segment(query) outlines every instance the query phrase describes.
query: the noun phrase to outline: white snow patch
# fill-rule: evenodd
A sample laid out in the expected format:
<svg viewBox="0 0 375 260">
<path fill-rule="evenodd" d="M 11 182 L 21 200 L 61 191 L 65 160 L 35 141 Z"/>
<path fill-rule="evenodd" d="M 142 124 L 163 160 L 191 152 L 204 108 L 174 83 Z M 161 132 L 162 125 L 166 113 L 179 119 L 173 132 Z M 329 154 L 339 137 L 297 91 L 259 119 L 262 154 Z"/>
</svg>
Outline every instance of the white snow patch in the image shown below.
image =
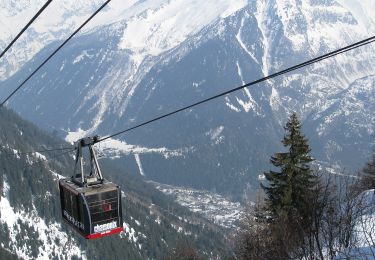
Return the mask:
<svg viewBox="0 0 375 260">
<path fill-rule="evenodd" d="M 215 140 L 220 137 L 220 136 L 224 129 L 224 126 L 220 126 L 214 129 L 209 132 L 211 137 L 211 140 Z"/>
<path fill-rule="evenodd" d="M 262 61 L 262 68 L 263 74 L 264 76 L 268 76 L 270 72 L 270 67 L 269 60 L 271 40 L 268 39 L 269 35 L 269 31 L 267 27 L 267 7 L 268 1 L 259 0 L 258 2 L 257 0 L 257 10 L 255 14 L 260 32 L 262 33 L 263 52 Z"/>
<path fill-rule="evenodd" d="M 136 232 L 136 230 L 127 223 L 125 222 L 123 222 L 124 232 L 122 232 L 120 233 L 120 237 L 123 238 L 127 237 L 128 241 L 132 242 L 133 243 L 141 250 L 142 248 L 142 244 L 139 243 L 140 238 L 142 238 L 146 239 L 147 237 L 146 235 L 140 232 Z M 139 221 L 135 220 L 135 221 L 138 226 L 141 224 Z M 131 219 L 133 219 L 132 216 Z"/>
<path fill-rule="evenodd" d="M 15 149 L 12 149 L 14 154 L 18 160 L 19 158 L 20 160 L 19 151 Z"/>
<path fill-rule="evenodd" d="M 85 58 L 87 57 L 88 58 L 92 58 L 93 56 L 94 55 L 89 55 L 87 51 L 85 49 L 83 52 L 74 59 L 73 64 L 75 64 L 81 61 Z"/>
<path fill-rule="evenodd" d="M 88 132 L 83 130 L 80 128 L 78 128 L 78 130 L 74 132 L 68 132 L 67 136 L 65 138 L 66 141 L 72 144 L 78 140 L 87 136 L 88 134 Z"/>
<path fill-rule="evenodd" d="M 145 175 L 142 165 L 139 154 L 134 154 L 135 159 L 138 166 L 140 175 L 145 176 Z"/>
<path fill-rule="evenodd" d="M 60 72 L 64 69 L 65 65 L 66 62 L 64 61 L 61 66 L 59 70 Z"/>
<path fill-rule="evenodd" d="M 361 210 L 361 215 L 356 221 L 353 231 L 354 235 L 355 245 L 350 251 L 336 257 L 337 260 L 344 259 L 374 259 L 375 247 L 374 240 L 375 242 L 375 189 L 365 191 L 358 196 L 358 206 Z"/>
<path fill-rule="evenodd" d="M 356 224 L 355 231 L 358 241 L 358 246 L 361 247 L 366 247 L 370 245 L 369 241 L 374 240 L 375 238 L 375 213 L 371 214 L 366 214 L 360 217 L 360 218 Z"/>
<path fill-rule="evenodd" d="M 229 98 L 227 97 L 225 98 L 226 104 L 231 110 L 232 110 L 238 113 L 239 112 L 240 112 L 242 111 L 231 103 Z"/>
<path fill-rule="evenodd" d="M 373 17 L 373 10 L 375 10 L 375 2 L 372 0 L 338 0 L 339 3 L 343 6 L 352 14 L 362 27 L 370 33 L 373 33 L 375 30 L 375 23 Z"/>
<path fill-rule="evenodd" d="M 183 232 L 183 228 L 180 226 L 176 225 L 172 223 L 171 222 L 171 227 L 175 229 L 178 233 L 182 233 Z"/>
<path fill-rule="evenodd" d="M 132 243 L 137 243 L 138 239 L 137 235 L 134 229 L 130 225 L 125 222 L 123 223 L 124 231 L 121 235 L 121 237 L 127 236 L 129 241 L 134 242 Z"/>
<path fill-rule="evenodd" d="M 149 148 L 128 144 L 124 141 L 113 139 L 108 139 L 103 142 L 98 146 L 98 150 L 103 152 L 106 155 L 112 158 L 117 158 L 123 155 L 136 154 L 141 155 L 139 154 L 155 153 L 163 155 L 166 158 L 182 156 L 185 151 L 183 150 L 170 150 L 164 147 L 158 148 Z"/>
<path fill-rule="evenodd" d="M 35 157 L 41 160 L 46 161 L 47 160 L 46 156 L 45 156 L 38 152 L 35 152 L 34 155 Z"/>
<path fill-rule="evenodd" d="M 216 144 L 221 144 L 219 143 L 223 142 L 225 137 L 222 135 L 223 129 L 224 131 L 224 126 L 219 126 L 219 127 L 212 129 L 204 134 L 210 137 L 211 141 L 212 141 Z"/>
<path fill-rule="evenodd" d="M 232 14 L 246 5 L 248 1 L 242 0 L 208 0 L 204 1 L 196 0 L 174 0 L 170 1 L 159 1 L 159 5 L 149 9 L 141 15 L 136 16 L 129 20 L 119 47 L 123 49 L 129 49 L 136 53 L 144 53 L 156 56 L 162 53 L 173 48 L 181 43 L 190 36 L 200 31 L 205 26 L 220 18 L 224 18 Z"/>
<path fill-rule="evenodd" d="M 54 178 L 58 180 L 66 178 L 65 176 L 61 175 L 56 172 L 52 170 L 49 171 L 54 175 L 52 176 L 56 177 Z"/>
<path fill-rule="evenodd" d="M 255 56 L 248 48 L 244 42 L 241 37 L 242 33 L 242 29 L 244 25 L 246 18 L 249 18 L 249 14 L 247 12 L 245 16 L 246 17 L 243 17 L 241 21 L 241 25 L 239 30 L 237 34 L 236 33 L 236 38 L 242 49 L 258 64 L 259 64 L 259 62 Z"/>
<path fill-rule="evenodd" d="M 280 107 L 280 97 L 278 92 L 273 86 L 271 89 L 270 104 L 271 108 L 272 106 L 273 111 L 279 111 Z"/>
<path fill-rule="evenodd" d="M 248 88 L 244 88 L 243 90 L 249 100 L 247 101 L 245 101 L 241 99 L 238 97 L 236 97 L 237 102 L 241 105 L 246 112 L 248 112 L 251 110 L 252 110 L 258 115 L 260 115 L 259 111 L 258 113 L 257 104 L 255 100 L 254 100 Z M 240 67 L 238 60 L 236 64 L 237 66 L 237 71 L 242 83 L 243 86 L 245 83 L 243 76 L 242 71 Z"/>
<path fill-rule="evenodd" d="M 258 179 L 259 181 L 263 181 L 267 179 L 266 178 L 264 174 L 260 174 L 259 176 L 258 174 Z"/>
</svg>

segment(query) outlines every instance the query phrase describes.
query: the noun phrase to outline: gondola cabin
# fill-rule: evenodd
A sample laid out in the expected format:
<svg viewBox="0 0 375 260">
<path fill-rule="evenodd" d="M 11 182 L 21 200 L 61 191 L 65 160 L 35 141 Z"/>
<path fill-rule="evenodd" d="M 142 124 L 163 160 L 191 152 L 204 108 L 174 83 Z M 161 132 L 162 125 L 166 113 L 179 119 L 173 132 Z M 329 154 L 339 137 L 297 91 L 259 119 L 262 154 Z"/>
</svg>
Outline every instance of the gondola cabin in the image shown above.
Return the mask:
<svg viewBox="0 0 375 260">
<path fill-rule="evenodd" d="M 104 181 L 103 184 L 85 187 L 80 187 L 72 181 L 68 179 L 59 180 L 61 206 L 63 219 L 87 239 L 92 239 L 121 232 L 123 230 L 122 226 L 121 201 L 121 192 L 118 186 L 110 182 Z"/>
<path fill-rule="evenodd" d="M 101 172 L 96 157 L 95 152 L 92 146 L 98 138 L 96 137 L 93 138 L 86 138 L 79 141 L 77 147 L 76 165 L 74 175 L 70 178 L 59 180 L 60 197 L 62 218 L 84 237 L 88 239 L 93 239 L 118 233 L 123 230 L 122 222 L 121 191 L 119 186 L 102 178 Z M 88 146 L 90 153 L 91 171 L 89 175 L 84 175 L 82 157 L 82 147 Z M 79 165 L 79 175 L 76 169 Z"/>
</svg>

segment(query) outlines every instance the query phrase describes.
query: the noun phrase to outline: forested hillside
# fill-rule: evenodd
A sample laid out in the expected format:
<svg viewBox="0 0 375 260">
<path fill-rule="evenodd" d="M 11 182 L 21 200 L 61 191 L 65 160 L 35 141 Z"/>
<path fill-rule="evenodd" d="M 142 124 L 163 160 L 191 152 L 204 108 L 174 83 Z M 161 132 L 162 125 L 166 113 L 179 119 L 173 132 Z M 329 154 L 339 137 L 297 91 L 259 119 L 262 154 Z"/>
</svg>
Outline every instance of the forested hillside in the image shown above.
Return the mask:
<svg viewBox="0 0 375 260">
<path fill-rule="evenodd" d="M 188 241 L 198 253 L 206 258 L 220 256 L 225 257 L 228 251 L 223 239 L 222 230 L 201 217 L 178 205 L 153 187 L 135 175 L 126 173 L 119 166 L 115 166 L 108 160 L 100 159 L 104 176 L 121 185 L 123 192 L 123 217 L 125 232 L 118 235 L 88 242 L 72 231 L 66 224 L 62 224 L 59 196 L 57 182 L 58 178 L 71 175 L 73 168 L 73 151 L 56 151 L 42 154 L 35 151 L 65 147 L 70 145 L 40 130 L 35 126 L 23 120 L 14 113 L 2 107 L 0 115 L 0 238 L 2 250 L 0 254 L 8 254 L 7 251 L 14 253 L 19 257 L 29 259 L 43 257 L 50 259 L 64 257 L 70 258 L 107 259 L 143 259 L 148 258 L 161 259 L 167 256 L 178 243 L 182 244 Z"/>
</svg>

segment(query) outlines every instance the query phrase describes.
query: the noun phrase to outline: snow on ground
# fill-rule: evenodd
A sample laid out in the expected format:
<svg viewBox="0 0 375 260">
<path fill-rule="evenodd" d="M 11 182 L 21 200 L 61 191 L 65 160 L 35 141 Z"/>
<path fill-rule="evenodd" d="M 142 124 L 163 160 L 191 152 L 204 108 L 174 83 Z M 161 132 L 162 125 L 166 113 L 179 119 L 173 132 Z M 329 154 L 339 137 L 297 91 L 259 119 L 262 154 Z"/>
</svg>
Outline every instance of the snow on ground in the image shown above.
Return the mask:
<svg viewBox="0 0 375 260">
<path fill-rule="evenodd" d="M 375 189 L 374 189 L 363 192 L 359 197 L 360 203 L 363 210 L 363 215 L 359 219 L 355 227 L 355 232 L 357 236 L 359 247 L 366 247 L 373 243 L 374 248 L 375 246 L 375 193 Z M 375 253 L 375 247 L 374 250 Z"/>
<path fill-rule="evenodd" d="M 12 149 L 14 154 L 18 160 L 19 158 L 20 160 L 19 151 L 15 149 Z"/>
<path fill-rule="evenodd" d="M 335 258 L 336 260 L 351 259 L 375 259 L 375 189 L 371 189 L 373 190 L 368 190 L 359 195 L 357 199 L 362 210 L 362 214 L 357 220 L 353 229 L 355 245 L 349 252 L 345 252 L 341 254 Z"/>
<path fill-rule="evenodd" d="M 129 241 L 132 241 L 133 243 L 137 243 L 138 239 L 136 231 L 127 223 L 125 222 L 123 223 L 124 233 L 123 231 L 120 235 L 121 238 L 127 237 Z"/>
<path fill-rule="evenodd" d="M 139 173 L 143 176 L 145 176 L 145 175 L 142 165 L 141 160 L 139 154 L 134 154 L 135 159 L 139 169 Z"/>
<path fill-rule="evenodd" d="M 160 225 L 161 224 L 161 220 L 160 216 L 157 216 L 156 220 L 155 218 L 155 222 L 159 224 Z"/>
<path fill-rule="evenodd" d="M 35 152 L 34 155 L 36 158 L 41 160 L 46 161 L 47 160 L 45 156 L 38 152 Z"/>
<path fill-rule="evenodd" d="M 338 0 L 338 2 L 348 10 L 350 11 L 350 12 L 360 24 L 363 28 L 364 28 L 370 33 L 375 31 L 375 20 L 372 12 L 375 10 L 375 2 L 372 0 Z"/>
<path fill-rule="evenodd" d="M 258 115 L 261 115 L 257 110 L 258 105 L 254 99 L 253 98 L 248 88 L 244 88 L 243 90 L 244 94 L 248 97 L 249 101 L 245 101 L 241 99 L 238 97 L 236 97 L 236 99 L 239 105 L 241 105 L 244 110 L 244 111 L 248 112 L 251 110 Z M 240 78 L 243 85 L 245 84 L 242 71 L 238 61 L 237 62 L 237 68 L 238 74 Z"/>
<path fill-rule="evenodd" d="M 99 26 L 116 22 L 122 20 L 126 25 L 122 40 L 119 45 L 120 48 L 129 49 L 136 55 L 142 53 L 141 57 L 148 55 L 157 55 L 175 47 L 189 37 L 218 19 L 227 17 L 249 4 L 247 0 L 131 0 L 127 1 L 117 0 L 112 0 L 98 15 L 83 28 L 82 33 L 90 31 Z M 45 46 L 52 41 L 64 39 L 104 2 L 97 0 L 84 0 L 64 1 L 53 1 L 50 5 L 31 26 L 5 58 L 9 60 L 10 67 L 0 69 L 0 78 L 3 79 L 17 71 L 20 66 L 32 57 Z M 0 1 L 0 45 L 5 47 L 41 7 L 46 2 L 39 0 L 31 1 L 27 0 L 11 1 Z M 350 12 L 361 25 L 361 27 L 369 33 L 375 31 L 375 23 L 371 12 L 375 7 L 374 0 L 338 0 L 337 2 Z M 269 73 L 269 37 L 266 26 L 267 22 L 267 5 L 269 1 L 259 0 L 256 15 L 260 29 L 262 33 L 265 52 L 262 61 L 264 75 Z M 293 17 L 293 8 L 289 8 L 295 1 L 285 0 L 277 0 L 276 5 L 280 6 L 280 17 L 286 22 Z M 302 35 L 292 31 L 290 35 L 294 43 L 304 43 Z M 307 3 L 306 8 L 310 8 L 309 1 L 301 1 Z M 238 38 L 242 47 L 241 41 L 239 33 Z M 252 52 L 247 52 L 253 58 Z"/>
<path fill-rule="evenodd" d="M 257 11 L 255 14 L 255 16 L 257 20 L 259 29 L 262 35 L 262 39 L 261 40 L 263 44 L 264 52 L 262 59 L 262 71 L 264 76 L 268 76 L 270 71 L 269 57 L 271 41 L 269 37 L 269 32 L 267 29 L 266 25 L 268 21 L 267 20 L 267 13 L 266 15 L 267 7 L 267 3 L 264 1 L 258 1 L 257 4 Z"/>
<path fill-rule="evenodd" d="M 150 148 L 133 145 L 129 144 L 124 141 L 122 141 L 110 138 L 98 144 L 97 147 L 98 151 L 113 159 L 121 157 L 122 155 L 126 155 L 133 154 L 139 158 L 139 154 L 155 153 L 163 155 L 166 158 L 182 156 L 186 152 L 190 149 L 171 150 L 165 147 L 155 148 Z M 89 135 L 89 132 L 81 129 L 76 130 L 78 131 L 73 132 L 69 132 L 65 138 L 67 142 L 73 143 L 82 138 Z"/>
<path fill-rule="evenodd" d="M 91 58 L 95 55 L 89 55 L 87 51 L 85 49 L 84 51 L 74 59 L 73 64 L 75 64 L 85 59 L 86 58 Z"/>
<path fill-rule="evenodd" d="M 241 47 L 250 57 L 252 59 L 257 63 L 259 64 L 259 62 L 252 51 L 250 51 L 248 47 L 246 45 L 243 39 L 242 38 L 242 30 L 244 26 L 244 23 L 247 17 L 247 20 L 250 16 L 246 11 L 245 17 L 243 17 L 241 21 L 241 25 L 239 30 L 236 36 L 236 38 Z"/>
<path fill-rule="evenodd" d="M 129 49 L 142 60 L 147 55 L 157 55 L 178 45 L 189 36 L 197 32 L 217 19 L 227 17 L 248 4 L 246 0 L 209 0 L 205 1 L 193 0 L 131 0 L 127 1 L 117 0 L 112 0 L 97 16 L 84 27 L 81 33 L 86 33 L 99 26 L 125 20 L 126 27 L 119 47 Z M 0 70 L 0 79 L 4 79 L 15 73 L 21 66 L 48 44 L 56 40 L 61 40 L 67 37 L 104 2 L 97 0 L 88 1 L 84 0 L 77 0 L 75 1 L 53 1 L 24 34 L 5 57 L 9 66 L 3 66 Z M 45 1 L 23 1 L 0 1 L 0 46 L 5 47 L 41 7 Z"/>
<path fill-rule="evenodd" d="M 239 112 L 241 112 L 241 110 L 233 105 L 234 104 L 231 104 L 230 100 L 227 96 L 225 99 L 226 103 L 227 106 L 232 110 L 238 113 Z"/>
<path fill-rule="evenodd" d="M 226 198 L 220 195 L 206 191 L 192 189 L 179 187 L 175 187 L 170 185 L 160 184 L 157 183 L 155 187 L 167 195 L 174 197 L 176 202 L 183 206 L 187 207 L 193 212 L 199 213 L 209 220 L 217 224 L 226 228 L 233 228 L 237 227 L 237 224 L 240 219 L 242 214 L 244 210 L 240 203 L 233 202 Z"/>
<path fill-rule="evenodd" d="M 155 153 L 162 154 L 166 158 L 173 157 L 182 156 L 184 151 L 182 150 L 170 150 L 164 147 L 158 148 L 148 148 L 134 145 L 128 144 L 124 141 L 117 140 L 113 139 L 109 139 L 99 144 L 98 149 L 106 155 L 112 158 L 116 158 L 122 155 L 127 154 L 138 154 L 138 157 L 140 154 Z"/>
<path fill-rule="evenodd" d="M 140 243 L 140 239 L 146 239 L 147 237 L 146 235 L 140 232 L 138 232 L 126 222 L 123 222 L 123 225 L 124 231 L 120 233 L 120 236 L 122 239 L 127 238 L 129 242 L 133 243 L 140 251 L 142 248 L 142 243 Z M 134 220 L 137 226 L 139 226 L 142 224 L 138 221 L 136 220 Z M 131 219 L 133 219 L 132 216 Z"/>
<path fill-rule="evenodd" d="M 175 229 L 178 233 L 182 233 L 184 231 L 182 227 L 179 226 L 174 224 L 171 224 L 171 227 Z"/>
<path fill-rule="evenodd" d="M 88 132 L 79 128 L 78 127 L 77 131 L 69 131 L 65 138 L 66 141 L 72 144 L 78 140 L 87 136 L 88 134 Z"/>
<path fill-rule="evenodd" d="M 49 171 L 54 175 L 52 176 L 56 177 L 54 178 L 58 180 L 66 178 L 65 176 L 61 175 L 56 172 L 52 170 Z"/>
<path fill-rule="evenodd" d="M 224 126 L 219 126 L 219 127 L 212 129 L 209 131 L 205 133 L 205 135 L 210 137 L 211 141 L 215 143 L 215 144 L 219 144 L 223 142 L 225 138 L 223 134 L 222 136 L 223 129 L 224 131 Z"/>
<path fill-rule="evenodd" d="M 6 54 L 1 62 L 0 79 L 4 79 L 13 74 L 37 53 L 48 44 L 56 40 L 61 40 L 67 38 L 73 31 L 80 24 L 102 3 L 98 0 L 87 1 L 85 0 L 77 0 L 75 1 L 53 1 L 33 23 L 30 27 Z M 36 0 L 32 1 L 28 0 L 10 1 L 0 1 L 0 45 L 2 49 L 9 44 L 27 23 L 43 5 L 47 1 Z"/>
<path fill-rule="evenodd" d="M 21 259 L 33 259 L 28 254 L 30 250 L 25 247 L 17 247 L 16 235 L 20 233 L 21 228 L 20 223 L 28 226 L 34 228 L 38 235 L 37 239 L 40 240 L 43 245 L 44 246 L 39 248 L 39 253 L 37 259 L 51 259 L 52 253 L 54 253 L 61 259 L 66 258 L 70 259 L 74 255 L 86 260 L 85 253 L 79 247 L 75 246 L 76 242 L 67 234 L 61 230 L 61 224 L 57 223 L 47 224 L 38 214 L 35 208 L 30 212 L 18 209 L 14 209 L 10 204 L 9 199 L 9 189 L 11 188 L 5 180 L 3 185 L 4 189 L 4 194 L 0 201 L 0 209 L 1 215 L 0 220 L 0 224 L 6 224 L 9 230 L 10 238 L 10 248 L 8 248 L 11 252 L 16 253 Z M 65 249 L 61 251 L 56 249 L 61 247 L 63 244 Z M 56 241 L 60 241 L 58 245 Z M 28 238 L 33 240 L 34 238 Z"/>
<path fill-rule="evenodd" d="M 200 31 L 205 26 L 211 23 L 217 19 L 227 17 L 243 7 L 247 4 L 245 0 L 208 0 L 204 1 L 196 0 L 173 0 L 171 1 L 159 1 L 159 5 L 153 8 L 149 8 L 146 12 L 134 17 L 128 21 L 122 40 L 119 47 L 123 49 L 129 49 L 137 53 L 142 53 L 149 54 L 156 56 L 177 46 L 190 36 Z"/>
</svg>

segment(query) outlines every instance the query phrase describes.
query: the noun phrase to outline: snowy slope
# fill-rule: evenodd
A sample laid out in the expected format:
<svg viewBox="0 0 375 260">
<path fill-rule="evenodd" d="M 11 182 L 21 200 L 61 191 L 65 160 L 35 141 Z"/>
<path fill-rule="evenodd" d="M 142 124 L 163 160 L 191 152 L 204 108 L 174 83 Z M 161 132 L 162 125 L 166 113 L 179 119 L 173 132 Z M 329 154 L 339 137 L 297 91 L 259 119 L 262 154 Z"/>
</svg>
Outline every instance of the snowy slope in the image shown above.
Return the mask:
<svg viewBox="0 0 375 260">
<path fill-rule="evenodd" d="M 362 27 L 366 28 L 369 34 L 374 33 L 375 29 L 375 20 L 372 14 L 373 11 L 375 7 L 375 2 L 370 0 L 338 0 L 338 2 L 346 8 L 355 18 Z"/>
<path fill-rule="evenodd" d="M 246 5 L 246 0 L 222 0 L 218 1 L 212 0 L 202 2 L 197 0 L 188 1 L 178 0 L 173 1 L 161 1 L 161 4 L 155 8 L 149 8 L 144 14 L 133 17 L 127 22 L 127 26 L 123 34 L 119 47 L 123 49 L 128 49 L 139 55 L 151 55 L 156 56 L 177 46 L 190 37 L 217 19 L 226 17 L 232 14 Z"/>
<path fill-rule="evenodd" d="M 36 258 L 41 259 L 49 259 L 53 254 L 57 257 L 61 258 L 66 257 L 70 258 L 74 256 L 86 259 L 85 254 L 77 244 L 76 240 L 69 237 L 70 235 L 63 231 L 61 227 L 61 223 L 56 222 L 47 224 L 45 220 L 39 216 L 37 211 L 35 208 L 30 212 L 23 210 L 17 210 L 12 207 L 9 201 L 9 190 L 10 188 L 5 179 L 3 184 L 4 190 L 3 192 L 4 196 L 0 198 L 0 210 L 1 214 L 0 219 L 0 223 L 7 226 L 10 229 L 8 230 L 11 240 L 6 242 L 8 245 L 8 250 L 17 254 L 17 256 L 23 259 L 34 259 L 35 257 L 31 255 L 30 249 L 26 246 L 20 247 L 17 238 L 19 233 L 22 233 L 23 225 L 25 225 L 34 230 L 38 234 L 37 237 L 29 237 L 28 234 L 22 238 L 25 244 L 28 241 L 38 239 L 43 246 L 44 250 L 40 250 Z M 67 245 L 64 251 L 58 249 L 62 245 Z M 51 199 L 52 194 L 46 194 L 46 199 Z M 4 247 L 4 240 L 1 246 Z"/>
<path fill-rule="evenodd" d="M 357 198 L 360 209 L 353 228 L 353 237 L 352 242 L 351 249 L 338 255 L 335 259 L 337 260 L 346 259 L 373 259 L 375 255 L 375 246 L 374 242 L 375 236 L 375 190 L 373 189 L 362 192 Z"/>
<path fill-rule="evenodd" d="M 77 24 L 83 21 L 83 17 L 91 11 L 89 6 L 78 0 L 76 6 L 70 2 L 53 1 L 45 11 L 39 17 L 33 24 L 13 46 L 7 53 L 1 61 L 0 79 L 4 80 L 9 76 L 13 74 L 37 53 L 49 43 L 53 41 L 62 39 L 68 35 Z M 43 5 L 46 1 L 1 1 L 0 6 L 0 48 L 4 49 L 14 38 L 27 23 Z M 95 2 L 90 0 L 91 7 L 95 7 Z M 74 14 L 70 14 L 73 10 Z"/>
<path fill-rule="evenodd" d="M 189 36 L 217 18 L 229 15 L 245 5 L 245 0 L 237 1 L 205 1 L 203 7 L 201 1 L 174 1 L 170 2 L 165 0 L 151 1 L 141 1 L 137 0 L 127 1 L 113 0 L 104 10 L 83 29 L 82 33 L 89 31 L 97 26 L 112 23 L 119 20 L 128 19 L 128 24 L 120 47 L 131 49 L 136 52 L 146 44 L 148 50 L 141 52 L 145 55 L 159 53 L 164 50 L 176 46 Z M 91 1 L 86 0 L 70 1 L 53 1 L 6 55 L 0 73 L 0 79 L 4 80 L 14 73 L 44 47 L 53 41 L 65 39 L 104 2 L 99 0 Z M 29 1 L 25 0 L 16 2 L 8 0 L 0 3 L 0 47 L 5 48 L 9 43 L 43 5 L 45 1 Z M 193 11 L 201 7 L 201 13 Z M 147 39 L 151 33 L 153 35 L 152 39 Z M 137 32 L 138 36 L 134 38 L 134 32 Z M 206 15 L 209 8 L 210 13 Z"/>
<path fill-rule="evenodd" d="M 353 253 L 360 255 L 364 254 L 368 257 L 374 257 L 375 253 L 375 246 L 374 242 L 375 236 L 375 189 L 371 190 L 367 190 L 360 195 L 360 199 L 362 202 L 360 206 L 364 208 L 363 214 L 359 219 L 356 224 L 355 228 L 354 228 L 358 243 L 359 251 Z M 368 246 L 372 244 L 371 248 Z"/>
</svg>

